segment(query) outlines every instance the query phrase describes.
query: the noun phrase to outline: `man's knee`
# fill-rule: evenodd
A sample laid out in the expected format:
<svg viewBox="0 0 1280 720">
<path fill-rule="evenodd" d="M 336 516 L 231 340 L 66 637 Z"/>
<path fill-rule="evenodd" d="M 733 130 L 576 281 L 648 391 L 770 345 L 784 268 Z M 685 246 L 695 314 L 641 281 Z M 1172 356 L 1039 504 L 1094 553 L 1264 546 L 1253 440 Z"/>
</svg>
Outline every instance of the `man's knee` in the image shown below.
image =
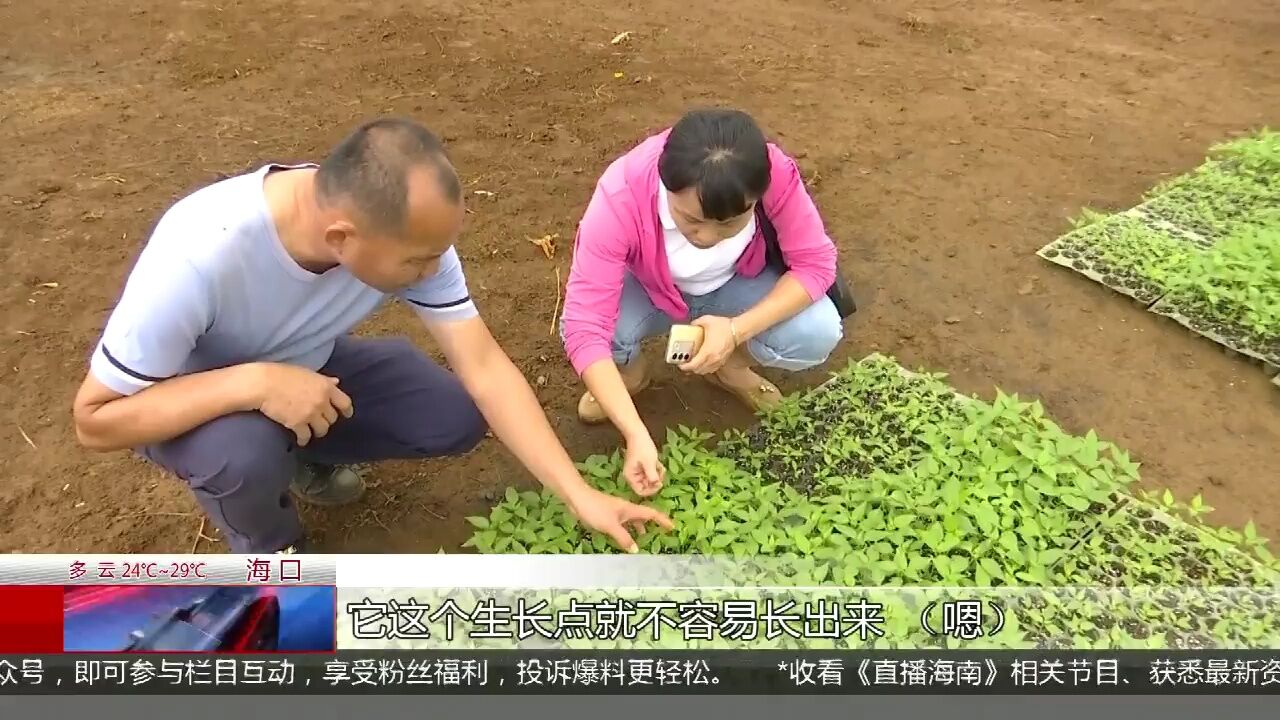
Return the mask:
<svg viewBox="0 0 1280 720">
<path fill-rule="evenodd" d="M 455 456 L 469 452 L 483 440 L 489 430 L 488 423 L 462 382 L 453 374 L 433 364 L 430 368 L 424 367 L 423 387 L 421 396 L 423 405 L 405 411 L 399 421 L 417 429 L 408 440 L 413 447 L 412 455 L 423 457 Z M 423 357 L 423 363 L 431 362 Z"/>
<path fill-rule="evenodd" d="M 298 541 L 302 536 L 301 525 L 289 493 L 289 486 L 295 475 L 298 460 L 290 432 L 259 413 L 244 412 L 220 417 L 177 438 L 143 449 L 146 457 L 172 472 L 188 484 L 201 506 L 224 535 L 234 553 L 274 552 Z"/>
<path fill-rule="evenodd" d="M 810 369 L 826 362 L 843 338 L 843 324 L 838 311 L 829 299 L 824 298 L 800 313 L 766 331 L 752 341 L 749 348 L 752 355 L 764 366 L 793 372 Z"/>
<path fill-rule="evenodd" d="M 242 493 L 272 495 L 285 489 L 295 470 L 297 460 L 293 452 L 289 432 L 259 412 L 243 412 L 217 418 L 179 437 L 148 449 L 147 457 L 171 470 L 191 486 L 195 492 L 217 498 Z"/>
</svg>

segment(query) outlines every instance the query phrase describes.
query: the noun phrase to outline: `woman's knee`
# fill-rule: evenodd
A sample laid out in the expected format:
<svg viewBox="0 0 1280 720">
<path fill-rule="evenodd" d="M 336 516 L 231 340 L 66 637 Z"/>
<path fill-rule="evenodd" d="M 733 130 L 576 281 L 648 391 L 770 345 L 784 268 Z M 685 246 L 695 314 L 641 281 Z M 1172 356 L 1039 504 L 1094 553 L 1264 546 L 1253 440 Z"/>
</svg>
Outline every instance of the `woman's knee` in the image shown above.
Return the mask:
<svg viewBox="0 0 1280 720">
<path fill-rule="evenodd" d="M 810 369 L 826 362 L 843 338 L 843 323 L 833 303 L 827 297 L 802 312 L 762 333 L 750 343 L 749 349 L 753 357 L 764 366 L 794 372 Z"/>
</svg>

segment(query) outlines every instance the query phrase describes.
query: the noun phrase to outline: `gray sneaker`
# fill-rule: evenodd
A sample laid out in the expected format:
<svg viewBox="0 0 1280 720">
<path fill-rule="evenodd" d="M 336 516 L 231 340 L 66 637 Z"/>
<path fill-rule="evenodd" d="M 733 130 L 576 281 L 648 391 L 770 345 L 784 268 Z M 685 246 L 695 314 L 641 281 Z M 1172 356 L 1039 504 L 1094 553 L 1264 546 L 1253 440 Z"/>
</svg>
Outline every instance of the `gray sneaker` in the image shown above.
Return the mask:
<svg viewBox="0 0 1280 720">
<path fill-rule="evenodd" d="M 275 554 L 301 554 L 309 552 L 309 542 L 304 538 L 276 552 Z"/>
<path fill-rule="evenodd" d="M 310 463 L 299 463 L 298 470 L 291 485 L 291 490 L 302 502 L 323 506 L 337 506 L 351 503 L 359 499 L 364 493 L 365 483 L 359 474 L 347 466 L 333 466 Z"/>
</svg>

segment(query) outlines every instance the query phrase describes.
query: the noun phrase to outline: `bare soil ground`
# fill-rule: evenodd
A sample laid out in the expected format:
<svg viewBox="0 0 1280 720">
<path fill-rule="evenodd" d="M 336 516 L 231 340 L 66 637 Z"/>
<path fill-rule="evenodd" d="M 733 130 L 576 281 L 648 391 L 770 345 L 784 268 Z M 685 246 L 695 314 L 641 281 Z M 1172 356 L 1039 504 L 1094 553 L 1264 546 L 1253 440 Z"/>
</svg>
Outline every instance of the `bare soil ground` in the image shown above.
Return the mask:
<svg viewBox="0 0 1280 720">
<path fill-rule="evenodd" d="M 197 536 L 201 518 L 182 485 L 126 454 L 92 456 L 76 446 L 68 409 L 101 326 L 154 219 L 176 198 L 214 179 L 274 160 L 316 160 L 357 121 L 384 113 L 415 115 L 443 134 L 471 192 L 471 227 L 460 250 L 483 311 L 500 340 L 534 383 L 569 450 L 579 457 L 616 447 L 612 430 L 581 428 L 572 413 L 580 388 L 550 328 L 556 296 L 555 267 L 566 273 L 574 227 L 597 175 L 613 157 L 693 104 L 731 104 L 750 110 L 801 163 L 864 300 L 837 363 L 879 349 L 913 366 L 949 371 L 959 389 L 990 395 L 994 386 L 1035 396 L 1070 430 L 1096 429 L 1143 460 L 1145 483 L 1187 495 L 1203 492 L 1222 523 L 1256 518 L 1262 531 L 1280 536 L 1280 394 L 1259 368 L 1118 295 L 1034 257 L 1080 207 L 1127 208 L 1155 181 L 1195 166 L 1213 142 L 1280 119 L 1280 12 L 1267 0 L 1207 3 L 1196 0 L 993 0 L 977 3 L 936 0 L 740 0 L 737 4 L 528 0 L 342 3 L 332 0 L 24 3 L 0 0 L 0 242 L 5 260 L 0 282 L 0 551 L 38 552 L 218 552 L 226 546 Z M 369 499 L 355 507 L 307 514 L 322 549 L 335 552 L 427 552 L 455 548 L 467 536 L 464 520 L 507 486 L 533 483 L 495 440 L 461 460 L 378 466 Z M 676 422 L 720 429 L 750 420 L 731 400 L 696 380 L 672 377 L 643 395 L 639 406 L 655 430 Z M 426 339 L 406 310 L 391 304 L 361 330 Z M 559 232 L 562 246 L 550 262 L 527 239 Z M 789 391 L 822 378 L 817 373 L 781 379 Z"/>
</svg>

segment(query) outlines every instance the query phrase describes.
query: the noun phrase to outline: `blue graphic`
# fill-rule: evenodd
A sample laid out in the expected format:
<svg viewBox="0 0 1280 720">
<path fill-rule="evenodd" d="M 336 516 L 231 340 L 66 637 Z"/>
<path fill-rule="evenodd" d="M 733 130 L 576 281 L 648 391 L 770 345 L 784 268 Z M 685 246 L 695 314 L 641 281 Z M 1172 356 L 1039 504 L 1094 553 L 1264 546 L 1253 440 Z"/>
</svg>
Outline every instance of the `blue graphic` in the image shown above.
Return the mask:
<svg viewBox="0 0 1280 720">
<path fill-rule="evenodd" d="M 334 618 L 335 589 L 331 587 L 199 586 L 69 586 L 64 589 L 64 650 L 71 652 L 155 651 L 174 652 L 289 652 L 332 651 L 335 645 Z"/>
</svg>

